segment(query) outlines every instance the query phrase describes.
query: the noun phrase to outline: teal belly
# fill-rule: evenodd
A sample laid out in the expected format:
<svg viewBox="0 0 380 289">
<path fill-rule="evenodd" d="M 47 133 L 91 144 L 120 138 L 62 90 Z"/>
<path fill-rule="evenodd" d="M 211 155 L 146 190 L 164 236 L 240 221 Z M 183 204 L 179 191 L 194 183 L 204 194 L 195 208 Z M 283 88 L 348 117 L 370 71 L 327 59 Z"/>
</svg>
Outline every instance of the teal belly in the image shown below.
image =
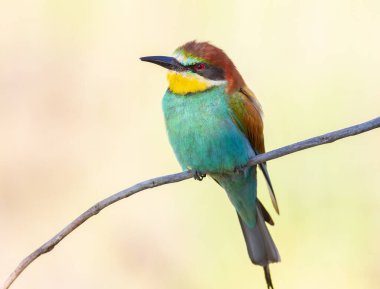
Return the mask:
<svg viewBox="0 0 380 289">
<path fill-rule="evenodd" d="M 168 136 L 177 158 L 183 169 L 192 169 L 204 172 L 222 172 L 231 171 L 238 166 L 244 165 L 254 154 L 249 142 L 246 137 L 235 124 L 230 116 L 230 111 L 228 107 L 228 100 L 223 86 L 213 88 L 201 93 L 185 95 L 176 95 L 169 91 L 166 92 L 163 101 L 163 108 Z"/>
</svg>

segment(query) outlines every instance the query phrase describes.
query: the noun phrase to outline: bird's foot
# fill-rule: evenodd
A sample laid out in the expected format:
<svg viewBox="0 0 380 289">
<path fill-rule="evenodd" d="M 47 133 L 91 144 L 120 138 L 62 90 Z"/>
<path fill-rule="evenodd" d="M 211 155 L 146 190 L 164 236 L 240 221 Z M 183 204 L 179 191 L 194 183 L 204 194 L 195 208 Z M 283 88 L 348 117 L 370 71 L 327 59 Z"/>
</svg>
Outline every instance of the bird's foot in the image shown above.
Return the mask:
<svg viewBox="0 0 380 289">
<path fill-rule="evenodd" d="M 200 181 L 204 180 L 202 179 L 206 177 L 206 174 L 202 173 L 198 171 L 195 171 L 194 175 L 194 179 Z"/>
<path fill-rule="evenodd" d="M 240 165 L 242 166 L 236 166 L 234 169 L 234 173 L 239 174 L 243 174 L 245 172 L 246 166 L 244 165 Z"/>
</svg>

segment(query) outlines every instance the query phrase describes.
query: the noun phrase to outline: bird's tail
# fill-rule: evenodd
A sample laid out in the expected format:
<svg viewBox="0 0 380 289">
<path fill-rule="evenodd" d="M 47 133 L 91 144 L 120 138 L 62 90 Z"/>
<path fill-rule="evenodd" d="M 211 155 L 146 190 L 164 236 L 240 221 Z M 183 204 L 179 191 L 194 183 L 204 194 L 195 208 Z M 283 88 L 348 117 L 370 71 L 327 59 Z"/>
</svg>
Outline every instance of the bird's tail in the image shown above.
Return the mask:
<svg viewBox="0 0 380 289">
<path fill-rule="evenodd" d="M 249 256 L 251 260 L 254 264 L 263 266 L 265 275 L 266 282 L 268 287 L 273 289 L 269 267 L 269 263 L 279 262 L 281 259 L 277 248 L 266 226 L 265 221 L 272 225 L 274 224 L 269 214 L 257 198 L 257 219 L 255 227 L 251 228 L 245 224 L 243 220 L 239 216 L 239 220 L 241 225 L 245 240 Z"/>
</svg>

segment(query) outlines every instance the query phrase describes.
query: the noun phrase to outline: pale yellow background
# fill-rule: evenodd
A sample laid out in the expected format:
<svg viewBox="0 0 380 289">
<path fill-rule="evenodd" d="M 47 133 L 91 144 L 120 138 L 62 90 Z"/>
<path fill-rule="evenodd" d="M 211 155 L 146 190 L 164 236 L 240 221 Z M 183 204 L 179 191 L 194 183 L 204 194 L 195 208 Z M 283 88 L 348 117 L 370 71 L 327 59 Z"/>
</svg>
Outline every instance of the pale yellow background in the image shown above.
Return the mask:
<svg viewBox="0 0 380 289">
<path fill-rule="evenodd" d="M 20 260 L 95 202 L 139 181 L 180 170 L 167 140 L 161 110 L 161 98 L 166 88 L 165 71 L 157 66 L 140 62 L 139 57 L 149 55 L 168 55 L 179 45 L 192 39 L 208 40 L 224 49 L 234 61 L 248 84 L 257 94 L 264 108 L 267 150 L 380 116 L 380 2 L 376 0 L 290 1 L 285 0 L 213 1 L 49 0 L 1 0 L 0 8 L 0 279 L 4 280 Z M 250 264 L 235 213 L 223 191 L 208 178 L 203 182 L 188 181 L 140 193 L 105 210 L 78 229 L 48 254 L 40 258 L 26 270 L 12 288 L 71 288 L 151 288 L 180 289 L 265 288 L 262 269 Z M 282 263 L 271 266 L 275 288 L 378 288 L 380 281 L 380 130 L 375 131 L 271 161 L 269 167 L 281 209 L 281 217 L 274 216 L 277 225 L 271 229 L 282 256 Z M 259 193 L 270 208 L 265 185 L 260 178 Z"/>
</svg>

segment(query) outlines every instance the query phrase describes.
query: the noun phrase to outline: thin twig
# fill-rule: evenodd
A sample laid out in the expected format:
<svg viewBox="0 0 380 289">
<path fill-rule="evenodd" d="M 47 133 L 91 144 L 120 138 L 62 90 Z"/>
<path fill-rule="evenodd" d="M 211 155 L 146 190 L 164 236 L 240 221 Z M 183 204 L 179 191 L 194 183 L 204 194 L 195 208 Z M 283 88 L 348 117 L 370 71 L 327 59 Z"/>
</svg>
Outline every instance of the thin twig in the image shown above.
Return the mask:
<svg viewBox="0 0 380 289">
<path fill-rule="evenodd" d="M 258 155 L 248 162 L 247 166 L 250 166 L 287 155 L 296 152 L 313 147 L 333 142 L 340 139 L 359 134 L 375 129 L 380 127 L 380 117 L 371 120 L 363 123 L 342 129 L 318 136 L 302 141 L 276 149 L 266 153 Z"/>
<path fill-rule="evenodd" d="M 97 214 L 102 210 L 112 204 L 120 200 L 128 197 L 138 192 L 166 184 L 178 182 L 194 177 L 194 171 L 185 171 L 185 172 L 159 177 L 141 182 L 131 187 L 121 191 L 99 202 L 94 205 L 71 222 L 52 238 L 28 256 L 22 260 L 15 270 L 10 275 L 0 289 L 8 289 L 11 285 L 26 268 L 36 259 L 41 255 L 50 251 L 63 239 L 83 223 L 93 216 Z M 343 138 L 356 135 L 380 127 L 380 117 L 372 120 L 353 126 L 308 139 L 256 156 L 247 163 L 247 166 L 252 166 L 270 160 L 277 158 L 302 150 L 323 144 L 330 143 Z"/>
</svg>

